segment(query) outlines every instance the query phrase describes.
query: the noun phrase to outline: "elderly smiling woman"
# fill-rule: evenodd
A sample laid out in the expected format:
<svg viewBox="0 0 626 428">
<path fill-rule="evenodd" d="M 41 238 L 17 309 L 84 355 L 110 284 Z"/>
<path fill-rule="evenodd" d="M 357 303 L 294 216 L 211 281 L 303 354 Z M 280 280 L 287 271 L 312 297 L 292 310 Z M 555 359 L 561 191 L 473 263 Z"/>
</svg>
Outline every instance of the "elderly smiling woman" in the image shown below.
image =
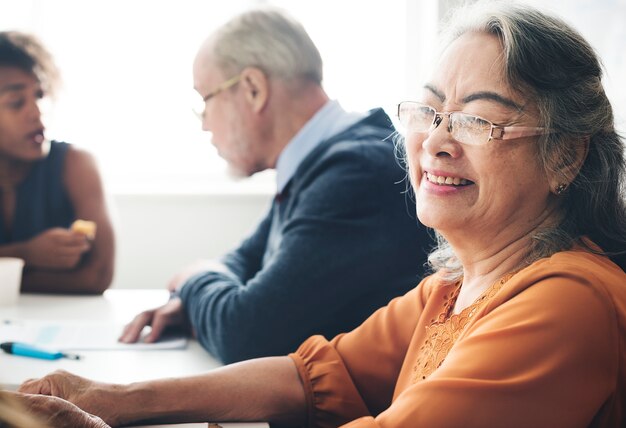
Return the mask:
<svg viewBox="0 0 626 428">
<path fill-rule="evenodd" d="M 21 390 L 62 396 L 113 425 L 146 420 L 266 420 L 287 425 L 373 427 L 574 427 L 614 427 L 626 424 L 626 260 L 626 214 L 623 197 L 624 163 L 623 145 L 614 128 L 612 110 L 602 87 L 599 60 L 584 39 L 562 21 L 524 6 L 480 3 L 460 12 L 438 66 L 419 100 L 400 103 L 398 113 L 405 130 L 409 174 L 420 220 L 438 231 L 441 246 L 430 256 L 435 272 L 415 289 L 376 312 L 360 328 L 329 341 L 319 336 L 310 338 L 291 356 L 251 360 L 191 378 L 138 383 L 125 386 L 96 383 L 63 372 L 24 384 Z"/>
</svg>

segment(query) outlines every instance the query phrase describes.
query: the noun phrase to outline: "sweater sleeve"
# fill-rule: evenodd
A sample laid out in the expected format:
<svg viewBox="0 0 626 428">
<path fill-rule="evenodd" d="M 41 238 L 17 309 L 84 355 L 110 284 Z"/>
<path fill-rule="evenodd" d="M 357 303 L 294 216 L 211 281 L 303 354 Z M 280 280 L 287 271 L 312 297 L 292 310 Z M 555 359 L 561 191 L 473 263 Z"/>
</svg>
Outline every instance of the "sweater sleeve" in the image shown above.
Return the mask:
<svg viewBox="0 0 626 428">
<path fill-rule="evenodd" d="M 238 248 L 223 256 L 221 260 L 232 274 L 237 278 L 238 283 L 244 284 L 256 275 L 261 268 L 270 229 L 272 215 L 276 205 L 272 204 L 272 207 L 269 212 L 257 227 L 253 234 L 243 241 Z"/>
<path fill-rule="evenodd" d="M 295 350 L 302 341 L 313 334 L 323 334 L 329 337 L 355 327 L 377 308 L 384 305 L 394 296 L 400 295 L 419 281 L 416 274 L 421 264 L 418 253 L 417 225 L 397 203 L 402 198 L 400 186 L 395 186 L 391 171 L 397 172 L 389 148 L 374 153 L 369 149 L 343 150 L 339 144 L 312 168 L 310 181 L 292 193 L 285 220 L 281 223 L 279 243 L 270 256 L 263 259 L 261 248 L 266 252 L 267 235 L 247 245 L 247 249 L 237 251 L 225 260 L 231 271 L 226 273 L 208 272 L 193 278 L 180 290 L 184 305 L 201 344 L 212 354 L 226 363 L 262 356 L 284 355 Z"/>
<path fill-rule="evenodd" d="M 308 426 L 323 427 L 335 427 L 354 419 L 377 414 L 390 405 L 395 385 L 418 318 L 423 308 L 423 304 L 428 287 L 422 284 L 402 297 L 396 298 L 385 307 L 378 310 L 359 327 L 351 332 L 337 336 L 330 342 L 320 336 L 313 336 L 303 343 L 295 353 L 289 354 L 295 363 L 304 386 L 307 404 L 308 418 Z"/>
</svg>

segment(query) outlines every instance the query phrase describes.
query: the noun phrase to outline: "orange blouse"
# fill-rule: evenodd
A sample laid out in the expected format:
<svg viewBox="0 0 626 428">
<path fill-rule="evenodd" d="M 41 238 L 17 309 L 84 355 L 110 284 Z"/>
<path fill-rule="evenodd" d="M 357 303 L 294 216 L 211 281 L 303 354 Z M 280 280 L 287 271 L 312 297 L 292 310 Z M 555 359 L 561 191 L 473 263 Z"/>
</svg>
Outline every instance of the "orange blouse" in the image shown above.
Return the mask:
<svg viewBox="0 0 626 428">
<path fill-rule="evenodd" d="M 379 310 L 354 331 L 337 336 L 330 342 L 319 336 L 312 337 L 290 356 L 295 362 L 304 385 L 308 404 L 308 426 L 321 427 L 412 427 L 617 427 L 626 425 L 626 274 L 607 258 L 579 250 L 571 250 L 541 260 L 493 285 L 472 305 L 456 315 L 447 316 L 454 302 L 457 284 L 446 283 L 435 275 L 426 278 L 418 287 Z"/>
</svg>

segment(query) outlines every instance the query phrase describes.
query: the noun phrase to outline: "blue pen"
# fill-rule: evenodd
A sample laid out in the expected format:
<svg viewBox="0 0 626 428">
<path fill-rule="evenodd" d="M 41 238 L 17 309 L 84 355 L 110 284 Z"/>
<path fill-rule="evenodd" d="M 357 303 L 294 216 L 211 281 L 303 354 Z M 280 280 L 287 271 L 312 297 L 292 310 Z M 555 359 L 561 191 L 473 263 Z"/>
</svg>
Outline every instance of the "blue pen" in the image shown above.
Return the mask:
<svg viewBox="0 0 626 428">
<path fill-rule="evenodd" d="M 0 348 L 7 353 L 15 355 L 23 356 L 42 359 L 53 360 L 64 358 L 79 360 L 81 357 L 75 354 L 69 354 L 58 351 L 53 351 L 22 343 L 16 342 L 5 342 L 0 344 Z"/>
</svg>

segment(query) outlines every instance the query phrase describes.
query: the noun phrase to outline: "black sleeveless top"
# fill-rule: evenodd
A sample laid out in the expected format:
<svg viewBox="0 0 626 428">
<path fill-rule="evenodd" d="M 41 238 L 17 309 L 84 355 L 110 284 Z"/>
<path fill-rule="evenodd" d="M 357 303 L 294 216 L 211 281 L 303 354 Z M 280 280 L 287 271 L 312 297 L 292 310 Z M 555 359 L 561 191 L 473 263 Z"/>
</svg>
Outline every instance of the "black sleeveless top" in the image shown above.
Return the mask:
<svg viewBox="0 0 626 428">
<path fill-rule="evenodd" d="M 73 221 L 75 216 L 73 208 L 63 182 L 65 158 L 69 147 L 67 143 L 52 141 L 49 154 L 34 165 L 29 174 L 17 187 L 16 204 L 12 231 L 8 236 L 4 227 L 0 227 L 0 244 L 5 244 L 27 240 L 52 227 L 69 227 Z M 4 224 L 3 215 L 0 211 L 0 224 Z"/>
</svg>

